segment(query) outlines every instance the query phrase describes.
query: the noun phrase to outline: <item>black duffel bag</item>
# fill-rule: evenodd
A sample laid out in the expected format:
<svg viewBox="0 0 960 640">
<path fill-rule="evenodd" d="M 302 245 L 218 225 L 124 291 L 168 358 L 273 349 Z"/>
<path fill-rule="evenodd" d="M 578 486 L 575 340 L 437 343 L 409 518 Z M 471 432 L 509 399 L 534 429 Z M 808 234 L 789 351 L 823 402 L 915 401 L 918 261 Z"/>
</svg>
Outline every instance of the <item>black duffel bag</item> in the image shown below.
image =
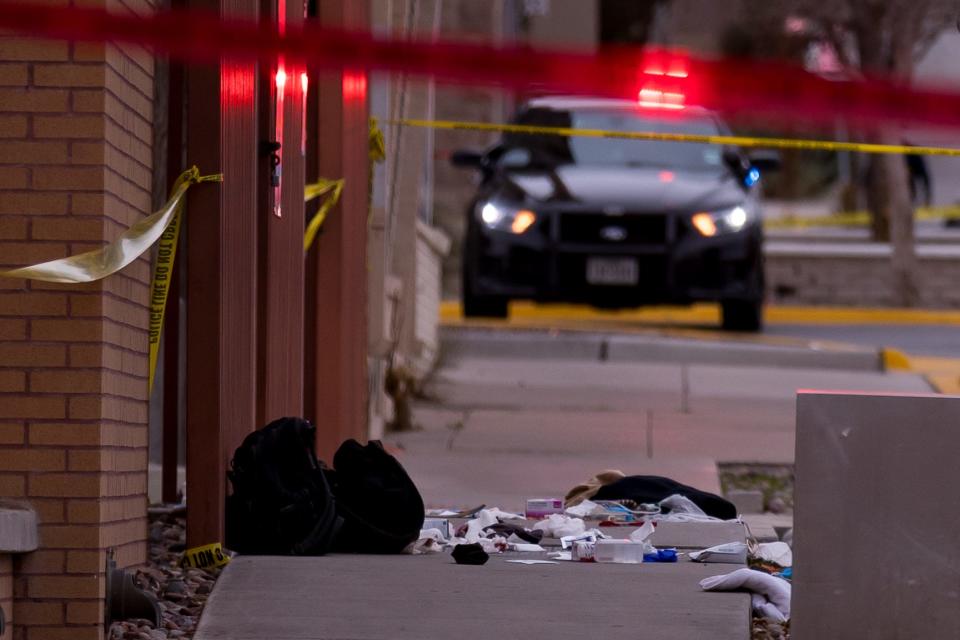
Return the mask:
<svg viewBox="0 0 960 640">
<path fill-rule="evenodd" d="M 236 450 L 228 475 L 233 489 L 226 502 L 226 547 L 242 554 L 275 555 L 320 555 L 330 551 L 342 523 L 335 506 L 334 498 L 323 470 L 323 463 L 317 460 L 315 450 L 315 427 L 305 419 L 287 417 L 276 420 L 265 427 L 248 435 Z"/>
<path fill-rule="evenodd" d="M 347 440 L 338 448 L 333 461 L 333 470 L 327 470 L 326 474 L 336 500 L 336 510 L 343 523 L 334 543 L 335 551 L 366 553 L 398 553 L 418 538 L 424 521 L 424 503 L 415 485 L 399 462 L 385 450 L 379 441 L 371 441 L 365 446 L 354 440 Z"/>
</svg>

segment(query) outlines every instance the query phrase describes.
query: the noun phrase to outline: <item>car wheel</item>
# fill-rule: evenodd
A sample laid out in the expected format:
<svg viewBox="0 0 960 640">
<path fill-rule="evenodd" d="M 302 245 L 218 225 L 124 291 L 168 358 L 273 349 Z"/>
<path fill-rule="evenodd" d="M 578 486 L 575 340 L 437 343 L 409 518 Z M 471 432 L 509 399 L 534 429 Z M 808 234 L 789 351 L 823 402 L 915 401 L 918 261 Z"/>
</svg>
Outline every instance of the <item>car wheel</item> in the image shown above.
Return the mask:
<svg viewBox="0 0 960 640">
<path fill-rule="evenodd" d="M 726 300 L 721 302 L 722 312 L 722 328 L 727 331 L 758 332 L 763 328 L 763 300 Z"/>
<path fill-rule="evenodd" d="M 508 299 L 501 296 L 481 296 L 473 293 L 469 277 L 465 276 L 463 281 L 462 306 L 463 316 L 467 318 L 483 317 L 504 319 L 508 317 Z"/>
</svg>

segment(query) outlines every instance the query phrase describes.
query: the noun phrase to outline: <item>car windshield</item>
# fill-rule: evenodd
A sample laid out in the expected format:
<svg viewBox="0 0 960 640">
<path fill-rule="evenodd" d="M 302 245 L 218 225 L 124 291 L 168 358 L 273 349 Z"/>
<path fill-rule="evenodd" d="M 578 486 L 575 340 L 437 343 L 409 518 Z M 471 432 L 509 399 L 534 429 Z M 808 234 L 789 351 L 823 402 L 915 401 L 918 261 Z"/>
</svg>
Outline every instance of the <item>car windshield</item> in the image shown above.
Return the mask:
<svg viewBox="0 0 960 640">
<path fill-rule="evenodd" d="M 722 147 L 710 144 L 647 140 L 636 140 L 590 137 L 570 137 L 517 135 L 513 141 L 505 140 L 509 146 L 523 146 L 531 151 L 534 165 L 573 164 L 611 166 L 644 166 L 698 170 L 715 170 L 722 166 Z M 707 135 L 721 134 L 717 121 L 707 116 L 660 118 L 625 109 L 588 109 L 561 111 L 536 108 L 525 111 L 516 121 L 521 124 L 569 127 L 580 129 Z"/>
</svg>

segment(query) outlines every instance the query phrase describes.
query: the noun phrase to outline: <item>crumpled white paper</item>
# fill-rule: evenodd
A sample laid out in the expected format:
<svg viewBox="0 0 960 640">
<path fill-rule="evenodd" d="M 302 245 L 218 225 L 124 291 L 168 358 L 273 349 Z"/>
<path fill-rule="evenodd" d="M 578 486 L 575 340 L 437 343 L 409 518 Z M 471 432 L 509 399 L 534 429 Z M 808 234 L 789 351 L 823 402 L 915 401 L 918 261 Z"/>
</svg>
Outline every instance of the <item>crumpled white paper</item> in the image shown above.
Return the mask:
<svg viewBox="0 0 960 640">
<path fill-rule="evenodd" d="M 562 538 L 566 536 L 576 536 L 584 533 L 586 529 L 583 519 L 579 518 L 575 518 L 562 514 L 552 514 L 547 518 L 537 522 L 533 525 L 532 529 L 543 531 L 546 537 Z"/>
<path fill-rule="evenodd" d="M 777 622 L 784 622 L 790 618 L 791 594 L 791 584 L 786 580 L 753 569 L 743 568 L 724 575 L 713 576 L 700 580 L 700 585 L 704 591 L 732 591 L 740 589 L 746 589 L 752 593 L 751 599 L 754 609 L 764 616 Z"/>
<path fill-rule="evenodd" d="M 500 553 L 507 549 L 506 539 L 501 536 L 495 536 L 492 538 L 481 538 L 475 541 L 480 544 L 484 551 L 490 554 Z"/>
<path fill-rule="evenodd" d="M 599 516 L 606 513 L 606 509 L 602 506 L 588 499 L 586 499 L 574 506 L 565 509 L 565 514 L 577 518 L 586 518 L 592 516 Z"/>
<path fill-rule="evenodd" d="M 523 520 L 525 517 L 512 513 L 503 511 L 498 508 L 490 508 L 479 511 L 474 518 L 466 522 L 466 531 L 462 537 L 451 537 L 446 545 L 453 546 L 460 544 L 466 544 L 479 543 L 487 553 L 500 553 L 508 548 L 507 540 L 502 535 L 491 538 L 484 537 L 483 530 L 490 526 L 508 520 Z"/>
<path fill-rule="evenodd" d="M 521 552 L 527 552 L 544 551 L 543 547 L 536 543 L 531 543 L 524 539 L 512 532 L 509 537 L 505 538 L 510 550 Z"/>
<path fill-rule="evenodd" d="M 492 508 L 479 511 L 474 519 L 469 520 L 466 524 L 466 532 L 461 538 L 452 538 L 450 543 L 457 544 L 473 543 L 484 539 L 483 530 L 492 525 L 508 520 L 524 520 L 522 516 L 508 512 L 505 512 L 497 508 Z"/>
<path fill-rule="evenodd" d="M 775 563 L 784 568 L 792 567 L 792 551 L 789 545 L 784 542 L 773 542 L 769 543 L 761 543 L 757 545 L 757 550 L 754 555 L 759 559 Z"/>
<path fill-rule="evenodd" d="M 649 537 L 655 532 L 655 525 L 650 521 L 646 521 L 644 524 L 632 532 L 629 537 L 633 542 L 646 542 Z"/>
<path fill-rule="evenodd" d="M 492 516 L 496 518 L 501 522 L 513 520 L 526 520 L 525 516 L 520 514 L 504 511 L 496 507 L 485 509 L 478 513 L 477 517 L 485 513 L 489 516 Z"/>
<path fill-rule="evenodd" d="M 500 553 L 508 549 L 508 544 L 503 536 L 495 536 L 492 538 L 486 538 L 482 537 L 472 540 L 465 538 L 451 537 L 446 546 L 454 547 L 461 544 L 480 544 L 483 550 L 490 554 Z"/>
<path fill-rule="evenodd" d="M 440 552 L 447 541 L 440 530 L 435 528 L 431 529 L 421 530 L 418 539 L 407 546 L 403 551 L 403 553 L 415 555 Z"/>
<path fill-rule="evenodd" d="M 674 494 L 658 502 L 661 510 L 669 510 L 669 513 L 662 513 L 651 518 L 656 521 L 681 522 L 696 522 L 719 521 L 721 519 L 707 515 L 704 511 L 688 498 L 680 494 Z"/>
</svg>

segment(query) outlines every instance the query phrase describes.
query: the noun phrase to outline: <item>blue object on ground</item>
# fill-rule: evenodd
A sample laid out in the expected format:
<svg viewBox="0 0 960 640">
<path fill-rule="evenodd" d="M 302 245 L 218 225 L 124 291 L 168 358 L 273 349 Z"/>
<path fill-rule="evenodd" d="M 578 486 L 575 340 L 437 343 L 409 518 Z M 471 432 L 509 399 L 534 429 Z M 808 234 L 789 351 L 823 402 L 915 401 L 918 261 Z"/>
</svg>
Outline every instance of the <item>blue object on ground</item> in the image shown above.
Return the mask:
<svg viewBox="0 0 960 640">
<path fill-rule="evenodd" d="M 674 563 L 678 561 L 676 549 L 660 549 L 653 553 L 644 554 L 643 561 L 646 562 L 653 562 Z"/>
</svg>

